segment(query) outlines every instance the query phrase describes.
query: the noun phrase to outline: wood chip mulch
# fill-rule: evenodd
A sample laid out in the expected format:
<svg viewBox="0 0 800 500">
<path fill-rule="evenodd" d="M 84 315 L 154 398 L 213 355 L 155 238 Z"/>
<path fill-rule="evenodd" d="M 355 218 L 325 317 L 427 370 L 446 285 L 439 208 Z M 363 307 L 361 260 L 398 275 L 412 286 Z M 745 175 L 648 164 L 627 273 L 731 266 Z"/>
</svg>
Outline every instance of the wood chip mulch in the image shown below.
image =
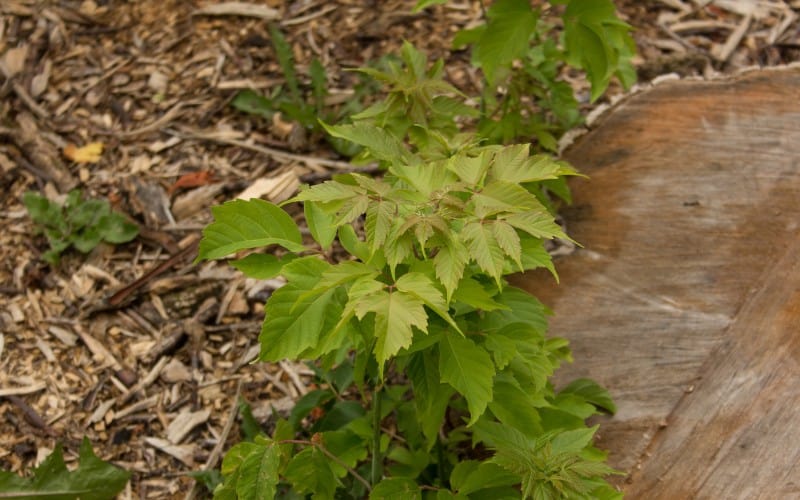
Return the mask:
<svg viewBox="0 0 800 500">
<path fill-rule="evenodd" d="M 235 410 L 238 395 L 251 402 L 255 417 L 265 422 L 273 411 L 286 412 L 312 385 L 311 371 L 301 363 L 249 364 L 257 355 L 263 302 L 281 282 L 251 280 L 223 263 L 192 264 L 201 228 L 210 221 L 209 206 L 243 195 L 280 201 L 290 197 L 301 183 L 318 181 L 348 166 L 313 137 L 297 137 L 293 123 L 249 117 L 229 106 L 237 91 L 250 88 L 267 93 L 284 82 L 269 40 L 268 23 L 277 22 L 292 44 L 299 74 L 305 79 L 313 56 L 327 68 L 333 106 L 352 98 L 355 75 L 344 70 L 394 50 L 405 38 L 435 57 L 447 57 L 450 79 L 468 91 L 476 80 L 465 53 L 449 53 L 453 32 L 478 22 L 482 11 L 476 1 L 454 1 L 419 14 L 411 13 L 415 1 L 319 0 L 240 2 L 86 0 L 82 1 L 2 0 L 0 7 L 0 213 L 0 469 L 22 471 L 41 461 L 59 440 L 65 443 L 68 461 L 74 460 L 82 436 L 88 436 L 100 456 L 134 472 L 123 498 L 177 498 L 198 493 L 186 472 L 216 466 L 225 447 L 239 439 Z M 778 65 L 800 60 L 800 1 L 717 0 L 713 1 L 645 1 L 618 1 L 622 17 L 635 26 L 640 53 L 635 62 L 643 81 L 671 72 L 708 77 L 754 65 Z M 48 243 L 35 233 L 20 198 L 29 189 L 57 199 L 76 186 L 88 197 L 104 199 L 141 226 L 140 236 L 128 245 L 101 245 L 88 255 L 67 251 L 58 267 L 47 266 L 40 258 Z M 98 163 L 74 163 L 63 150 L 101 141 L 105 149 Z"/>
</svg>

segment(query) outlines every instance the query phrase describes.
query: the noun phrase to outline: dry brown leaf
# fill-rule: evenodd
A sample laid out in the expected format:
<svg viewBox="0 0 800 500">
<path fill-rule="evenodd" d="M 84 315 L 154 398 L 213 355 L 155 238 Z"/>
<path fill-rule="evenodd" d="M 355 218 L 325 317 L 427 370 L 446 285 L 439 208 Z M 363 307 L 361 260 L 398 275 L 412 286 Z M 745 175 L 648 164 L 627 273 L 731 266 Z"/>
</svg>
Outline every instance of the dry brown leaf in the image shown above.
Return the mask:
<svg viewBox="0 0 800 500">
<path fill-rule="evenodd" d="M 72 144 L 69 144 L 63 148 L 63 154 L 69 159 L 77 163 L 96 163 L 100 161 L 103 152 L 104 144 L 101 142 L 92 142 L 80 148 Z"/>
</svg>

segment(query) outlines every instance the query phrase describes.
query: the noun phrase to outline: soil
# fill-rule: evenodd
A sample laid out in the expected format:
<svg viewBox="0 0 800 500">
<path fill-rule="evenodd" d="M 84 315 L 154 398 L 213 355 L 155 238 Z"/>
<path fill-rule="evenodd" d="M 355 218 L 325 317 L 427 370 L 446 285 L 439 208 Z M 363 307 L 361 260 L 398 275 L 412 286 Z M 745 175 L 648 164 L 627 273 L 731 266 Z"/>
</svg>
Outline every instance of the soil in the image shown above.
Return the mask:
<svg viewBox="0 0 800 500">
<path fill-rule="evenodd" d="M 74 461 L 82 437 L 88 436 L 99 456 L 134 472 L 123 498 L 179 498 L 202 493 L 186 473 L 218 464 L 221 452 L 240 438 L 235 410 L 240 395 L 251 404 L 256 418 L 266 423 L 273 411 L 288 412 L 296 398 L 313 388 L 310 369 L 299 363 L 253 364 L 264 301 L 281 282 L 249 280 L 223 262 L 192 264 L 199 232 L 211 219 L 209 207 L 243 194 L 279 201 L 290 197 L 301 183 L 323 179 L 348 166 L 316 137 L 304 137 L 293 123 L 244 115 L 229 104 L 239 91 L 250 88 L 268 94 L 284 81 L 269 40 L 268 22 L 277 22 L 290 40 L 301 79 L 307 79 L 309 63 L 316 56 L 326 68 L 332 106 L 352 98 L 357 76 L 345 70 L 396 50 L 407 39 L 433 57 L 444 57 L 449 80 L 469 93 L 477 80 L 466 53 L 449 50 L 454 33 L 481 20 L 480 2 L 462 0 L 413 14 L 414 1 L 330 0 L 264 1 L 247 10 L 219 11 L 233 4 L 179 0 L 107 1 L 4 0 L 0 6 L 0 184 L 5 191 L 0 207 L 0 469 L 22 472 L 39 462 L 59 441 L 64 442 L 68 463 Z M 620 15 L 634 27 L 639 53 L 635 61 L 642 83 L 667 73 L 708 78 L 754 66 L 775 66 L 800 60 L 800 2 L 619 0 Z M 140 236 L 128 245 L 101 245 L 87 255 L 67 251 L 58 266 L 47 265 L 40 259 L 48 244 L 36 231 L 21 202 L 23 192 L 34 190 L 56 200 L 77 186 L 87 197 L 104 199 L 140 226 Z M 99 161 L 77 162 L 70 151 L 98 141 L 104 146 Z M 577 91 L 585 90 L 585 82 L 575 81 Z M 615 86 L 605 100 L 623 91 Z"/>
</svg>

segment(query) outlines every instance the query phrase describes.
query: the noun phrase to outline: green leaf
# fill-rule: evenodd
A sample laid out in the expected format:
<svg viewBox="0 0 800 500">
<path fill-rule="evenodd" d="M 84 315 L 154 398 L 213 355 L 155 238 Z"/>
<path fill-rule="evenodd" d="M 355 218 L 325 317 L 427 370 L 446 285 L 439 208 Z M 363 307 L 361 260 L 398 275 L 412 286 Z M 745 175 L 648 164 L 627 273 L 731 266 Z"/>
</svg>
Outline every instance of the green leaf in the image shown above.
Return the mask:
<svg viewBox="0 0 800 500">
<path fill-rule="evenodd" d="M 520 185 L 504 181 L 490 181 L 481 191 L 473 195 L 471 200 L 475 206 L 475 215 L 482 219 L 492 215 L 505 212 L 518 212 L 534 210 L 545 212 L 547 211 L 536 198 L 536 197 Z"/>
<path fill-rule="evenodd" d="M 59 221 L 63 223 L 63 217 L 61 207 L 56 203 L 43 196 L 31 191 L 27 191 L 23 196 L 23 203 L 27 210 L 32 220 L 37 224 L 48 226 L 58 226 Z"/>
<path fill-rule="evenodd" d="M 293 252 L 299 252 L 305 250 L 300 232 L 292 218 L 284 211 L 271 203 L 258 199 L 245 200 L 233 200 L 211 209 L 215 221 L 203 229 L 203 238 L 200 242 L 197 261 L 224 257 L 240 250 L 277 244 Z"/>
<path fill-rule="evenodd" d="M 378 201 L 370 204 L 366 211 L 365 228 L 366 240 L 373 252 L 385 243 L 392 225 L 393 219 L 396 215 L 397 207 L 395 203 L 387 201 Z"/>
<path fill-rule="evenodd" d="M 256 451 L 247 455 L 242 462 L 239 468 L 239 478 L 236 484 L 236 493 L 239 500 L 256 500 L 274 498 L 278 481 L 278 469 L 281 457 L 280 449 L 273 441 Z"/>
<path fill-rule="evenodd" d="M 458 283 L 458 287 L 453 295 L 453 299 L 458 302 L 461 302 L 477 309 L 487 311 L 491 311 L 499 309 L 508 309 L 504 305 L 494 300 L 492 296 L 484 285 L 472 278 L 464 278 Z"/>
<path fill-rule="evenodd" d="M 501 221 L 497 221 L 490 226 L 496 241 L 506 255 L 517 264 L 519 271 L 524 271 L 524 267 L 522 263 L 522 249 L 519 235 L 511 225 Z"/>
<path fill-rule="evenodd" d="M 460 494 L 467 495 L 480 490 L 502 486 L 512 486 L 519 483 L 519 478 L 517 475 L 510 473 L 498 465 L 490 462 L 480 462 L 472 460 L 465 460 L 460 462 L 456 465 L 451 473 L 450 479 L 451 487 Z"/>
<path fill-rule="evenodd" d="M 130 222 L 123 216 L 117 213 L 110 213 L 99 218 L 95 226 L 102 239 L 110 243 L 117 244 L 129 242 L 137 236 L 139 229 L 137 225 Z"/>
<path fill-rule="evenodd" d="M 633 42 L 629 34 L 630 26 L 620 20 L 616 16 L 614 3 L 610 0 L 571 0 L 564 13 L 564 37 L 567 59 L 570 64 L 584 69 L 592 86 L 591 100 L 595 100 L 605 91 L 612 75 L 616 73 L 625 79 L 625 83 L 629 83 L 630 64 L 629 60 L 633 53 Z"/>
<path fill-rule="evenodd" d="M 321 434 L 323 446 L 343 463 L 349 467 L 355 468 L 358 463 L 366 459 L 368 454 L 367 445 L 365 441 L 359 436 L 353 432 L 348 430 L 338 430 L 336 431 L 328 431 Z M 338 477 L 343 477 L 348 474 L 348 471 L 338 463 L 334 462 L 330 465 Z"/>
<path fill-rule="evenodd" d="M 422 352 L 416 353 L 412 356 L 407 367 L 407 372 L 414 389 L 414 403 L 417 410 L 419 423 L 426 440 L 426 450 L 429 451 L 437 441 L 438 437 L 450 399 L 454 391 L 450 386 L 441 382 L 437 360 L 434 352 L 429 349 Z"/>
<path fill-rule="evenodd" d="M 523 56 L 529 45 L 529 39 L 535 30 L 538 16 L 532 9 L 528 0 L 496 0 L 489 9 L 487 29 L 483 32 L 475 47 L 475 56 L 490 83 L 494 84 L 496 71 L 499 67 L 510 66 L 511 62 Z"/>
<path fill-rule="evenodd" d="M 381 291 L 374 294 L 361 297 L 355 306 L 355 314 L 361 321 L 368 312 L 375 312 L 375 330 L 376 342 L 374 351 L 381 370 L 384 363 L 401 349 L 408 347 L 411 343 L 413 336 L 412 326 L 427 332 L 427 314 L 424 308 L 424 302 L 415 296 L 399 291 L 390 292 Z"/>
<path fill-rule="evenodd" d="M 561 390 L 558 394 L 571 394 L 579 397 L 591 404 L 612 414 L 616 413 L 617 409 L 608 391 L 591 379 L 581 378 L 575 380 Z"/>
<path fill-rule="evenodd" d="M 464 270 L 469 260 L 469 251 L 459 239 L 451 238 L 446 241 L 444 246 L 440 248 L 437 254 L 433 259 L 436 277 L 445 288 L 447 295 L 448 303 L 458 287 L 464 273 Z"/>
<path fill-rule="evenodd" d="M 383 480 L 374 487 L 369 496 L 369 500 L 419 500 L 422 498 L 420 488 L 414 480 L 409 478 L 388 478 Z"/>
<path fill-rule="evenodd" d="M 308 447 L 294 456 L 287 465 L 284 475 L 297 493 L 309 493 L 314 494 L 314 498 L 323 499 L 333 499 L 337 487 L 341 486 L 341 482 L 334 472 L 331 460 L 315 447 Z"/>
<path fill-rule="evenodd" d="M 23 478 L 6 471 L 0 471 L 0 497 L 29 500 L 50 499 L 66 500 L 70 499 L 93 500 L 114 499 L 124 488 L 130 477 L 130 473 L 101 460 L 94 454 L 88 439 L 84 438 L 80 448 L 78 468 L 71 472 L 65 466 L 61 444 L 57 444 L 53 451 L 33 472 L 32 477 Z"/>
<path fill-rule="evenodd" d="M 413 163 L 413 158 L 400 141 L 384 129 L 376 126 L 365 123 L 334 125 L 323 124 L 323 128 L 331 135 L 364 146 L 377 159 L 391 163 L 400 162 Z"/>
<path fill-rule="evenodd" d="M 463 227 L 462 232 L 462 236 L 466 241 L 470 257 L 475 260 L 479 267 L 490 276 L 499 284 L 502 278 L 505 261 L 505 256 L 491 229 L 491 224 L 484 224 L 480 222 L 470 222 Z"/>
<path fill-rule="evenodd" d="M 542 432 L 541 420 L 531 398 L 534 395 L 522 390 L 513 378 L 504 374 L 499 374 L 493 387 L 494 397 L 488 407 L 501 423 L 512 427 L 530 437 L 534 437 Z"/>
<path fill-rule="evenodd" d="M 459 327 L 448 313 L 448 306 L 446 301 L 440 290 L 435 287 L 433 281 L 424 274 L 419 272 L 410 272 L 400 277 L 395 284 L 398 290 L 407 294 L 420 300 L 454 328 L 458 332 L 463 334 Z"/>
<path fill-rule="evenodd" d="M 276 24 L 269 24 L 269 31 L 272 44 L 274 48 L 288 88 L 295 103 L 299 103 L 303 102 L 300 93 L 295 68 L 292 49 L 281 31 Z"/>
<path fill-rule="evenodd" d="M 310 201 L 304 202 L 304 212 L 307 225 L 311 234 L 314 239 L 324 250 L 328 250 L 336 236 L 337 232 L 337 228 L 332 217 L 327 214 L 317 203 Z"/>
<path fill-rule="evenodd" d="M 270 121 L 277 109 L 272 100 L 250 89 L 246 89 L 237 93 L 237 94 L 231 102 L 231 105 L 238 110 L 251 114 L 259 115 Z"/>
<path fill-rule="evenodd" d="M 494 365 L 488 353 L 482 348 L 478 346 L 470 339 L 446 331 L 439 344 L 440 356 L 439 369 L 442 381 L 449 384 L 466 398 L 470 414 L 470 419 L 468 425 L 472 425 L 484 412 L 488 403 L 492 400 L 493 394 L 492 389 L 495 372 Z"/>
<path fill-rule="evenodd" d="M 317 57 L 313 58 L 309 68 L 309 72 L 311 79 L 312 91 L 314 98 L 314 105 L 318 114 L 324 110 L 325 106 L 324 100 L 327 93 L 327 77 L 325 69 Z"/>
<path fill-rule="evenodd" d="M 91 225 L 101 217 L 109 214 L 110 210 L 109 203 L 104 200 L 87 200 L 67 209 L 67 222 L 75 229 Z"/>
<path fill-rule="evenodd" d="M 547 317 L 552 312 L 532 295 L 516 287 L 506 286 L 501 293 L 494 297 L 496 301 L 506 306 L 508 309 L 489 312 L 482 323 L 486 329 L 494 328 L 499 329 L 516 322 L 521 322 L 529 325 L 542 335 L 547 329 Z"/>
<path fill-rule="evenodd" d="M 279 275 L 286 264 L 297 257 L 293 254 L 288 254 L 281 258 L 279 258 L 271 254 L 258 254 L 254 253 L 243 258 L 229 262 L 231 266 L 239 270 L 247 276 L 253 278 L 263 280 L 270 279 Z"/>
<path fill-rule="evenodd" d="M 537 212 L 533 212 L 517 213 L 501 217 L 504 220 L 513 226 L 535 237 L 547 239 L 558 238 L 569 239 L 555 221 L 550 213 L 545 211 Z"/>
<path fill-rule="evenodd" d="M 98 245 L 102 241 L 102 236 L 96 227 L 88 227 L 78 233 L 74 234 L 72 240 L 73 246 L 79 251 L 83 253 L 88 253 Z"/>
<path fill-rule="evenodd" d="M 259 338 L 262 347 L 260 359 L 276 361 L 286 358 L 297 358 L 307 349 L 318 344 L 321 332 L 331 330 L 337 322 L 343 306 L 335 298 L 335 290 L 331 289 L 319 294 L 309 294 L 320 280 L 322 274 L 330 265 L 314 257 L 307 257 L 292 261 L 284 267 L 284 273 L 290 282 L 275 291 L 266 304 L 266 316 Z"/>
</svg>

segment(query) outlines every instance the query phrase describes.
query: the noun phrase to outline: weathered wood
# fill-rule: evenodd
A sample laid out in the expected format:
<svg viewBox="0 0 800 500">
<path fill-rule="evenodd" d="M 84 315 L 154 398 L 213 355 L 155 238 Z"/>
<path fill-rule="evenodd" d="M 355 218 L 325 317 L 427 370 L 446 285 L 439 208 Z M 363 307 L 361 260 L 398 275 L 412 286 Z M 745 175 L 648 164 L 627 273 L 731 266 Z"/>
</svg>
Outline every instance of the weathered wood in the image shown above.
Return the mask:
<svg viewBox="0 0 800 500">
<path fill-rule="evenodd" d="M 586 247 L 557 263 L 562 283 L 557 288 L 543 275 L 522 276 L 518 282 L 556 310 L 550 332 L 571 339 L 576 361 L 560 377 L 590 376 L 609 387 L 619 406 L 618 415 L 603 422 L 600 445 L 610 449 L 612 464 L 634 474 L 627 479 L 628 498 L 784 498 L 800 494 L 800 425 L 800 389 L 789 382 L 800 378 L 800 269 L 800 68 L 749 73 L 727 81 L 666 83 L 624 101 L 566 153 L 567 158 L 592 179 L 573 184 L 575 203 L 565 214 L 570 234 Z"/>
</svg>

